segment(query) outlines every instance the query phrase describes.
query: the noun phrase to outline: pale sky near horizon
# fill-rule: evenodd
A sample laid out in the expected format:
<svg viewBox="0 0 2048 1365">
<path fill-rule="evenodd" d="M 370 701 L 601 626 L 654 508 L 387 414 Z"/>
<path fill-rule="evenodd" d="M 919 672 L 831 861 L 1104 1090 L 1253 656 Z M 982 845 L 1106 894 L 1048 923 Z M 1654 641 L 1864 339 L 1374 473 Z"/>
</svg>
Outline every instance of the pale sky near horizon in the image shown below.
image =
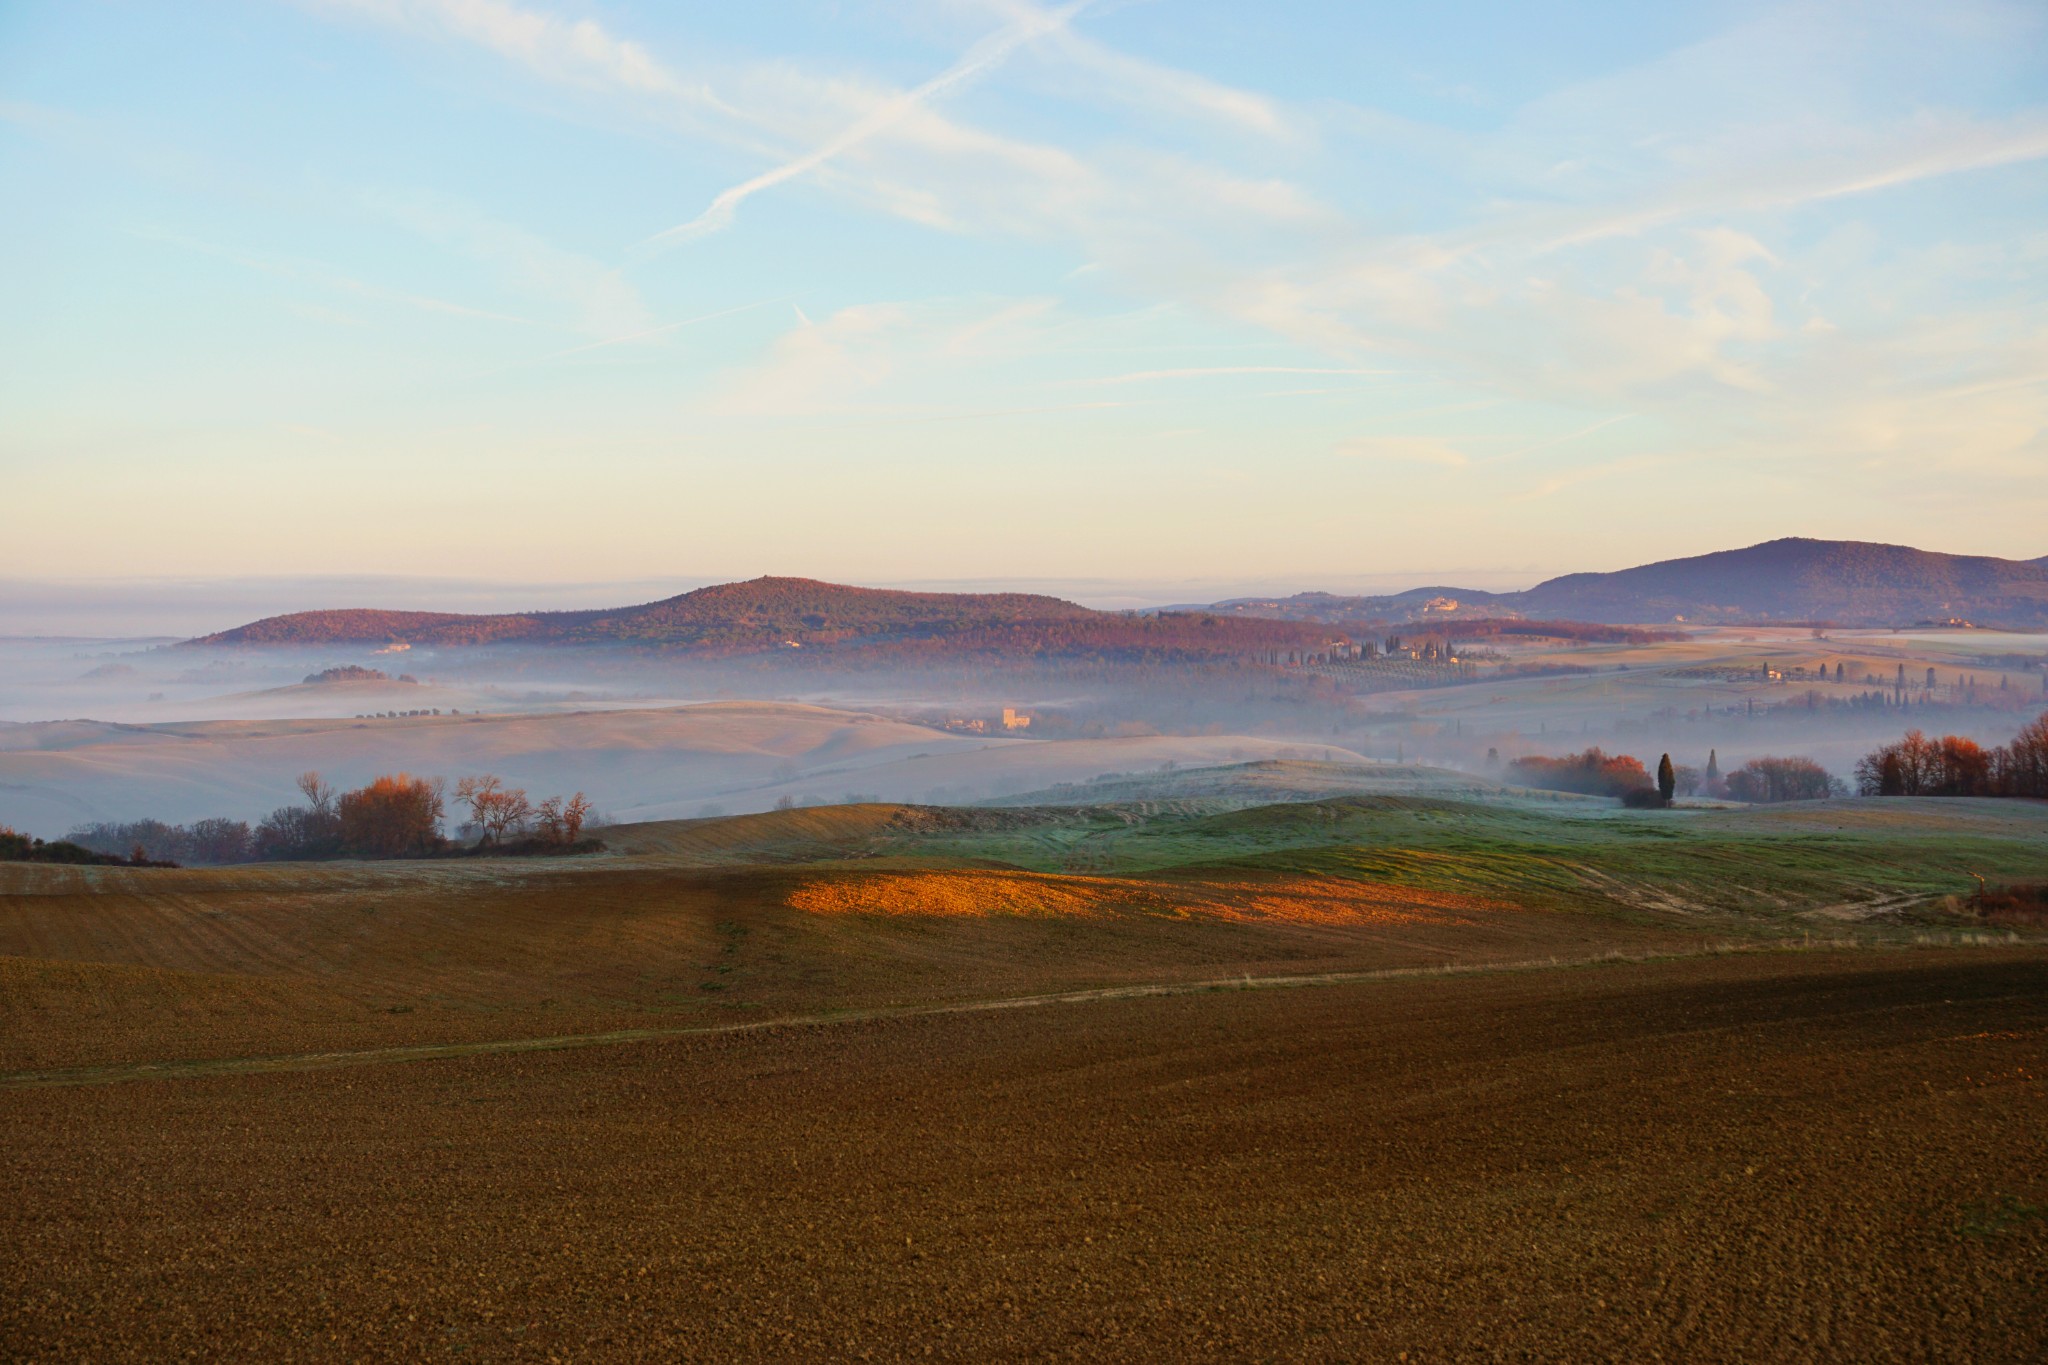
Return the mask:
<svg viewBox="0 0 2048 1365">
<path fill-rule="evenodd" d="M 2048 12 L 2040 3 L 1549 5 L 890 0 L 712 6 L 581 0 L 213 0 L 192 5 L 6 0 L 0 34 L 0 578 L 393 574 L 539 582 L 800 574 L 856 582 L 1095 579 L 1339 586 L 1384 574 L 1498 585 L 1805 534 L 2031 558 L 2048 552 Z"/>
</svg>

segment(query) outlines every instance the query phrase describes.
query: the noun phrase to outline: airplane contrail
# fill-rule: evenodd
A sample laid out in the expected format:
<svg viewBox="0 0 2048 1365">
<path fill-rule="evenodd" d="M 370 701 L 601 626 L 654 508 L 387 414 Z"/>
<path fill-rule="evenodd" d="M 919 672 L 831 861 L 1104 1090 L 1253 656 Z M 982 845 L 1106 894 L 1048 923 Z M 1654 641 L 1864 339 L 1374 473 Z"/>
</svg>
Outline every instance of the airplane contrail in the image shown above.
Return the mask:
<svg viewBox="0 0 2048 1365">
<path fill-rule="evenodd" d="M 756 193 L 805 174 L 877 135 L 933 98 L 1001 63 L 1020 46 L 1062 29 L 1094 0 L 1078 0 L 1052 11 L 1033 10 L 1014 23 L 984 38 L 945 71 L 907 92 L 893 96 L 830 139 L 802 155 L 720 193 L 698 217 L 645 239 L 635 250 L 642 259 L 730 226 L 739 205 Z"/>
</svg>

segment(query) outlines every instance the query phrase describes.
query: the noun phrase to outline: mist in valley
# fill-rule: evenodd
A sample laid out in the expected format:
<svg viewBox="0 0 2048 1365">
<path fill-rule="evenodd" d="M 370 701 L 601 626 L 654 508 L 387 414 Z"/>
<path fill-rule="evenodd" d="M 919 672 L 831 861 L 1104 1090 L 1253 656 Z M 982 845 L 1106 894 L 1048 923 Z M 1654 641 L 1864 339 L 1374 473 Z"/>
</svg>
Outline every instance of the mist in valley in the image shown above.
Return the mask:
<svg viewBox="0 0 2048 1365">
<path fill-rule="evenodd" d="M 297 773 L 316 769 L 346 787 L 395 771 L 448 779 L 488 772 L 536 793 L 583 791 L 613 820 L 673 819 L 866 800 L 969 805 L 1061 788 L 1061 800 L 1087 800 L 1089 785 L 1200 766 L 1298 758 L 1356 766 L 1366 787 L 1376 766 L 1441 768 L 1493 780 L 1516 758 L 1599 749 L 1703 770 L 1711 754 L 1724 772 L 1758 756 L 1803 756 L 1848 779 L 1858 758 L 1912 728 L 1999 745 L 2047 706 L 2048 636 L 1984 631 L 1909 632 L 1717 628 L 1651 643 L 1492 639 L 1465 643 L 1439 624 L 1399 645 L 1402 656 L 1424 638 L 1461 653 L 1425 687 L 1409 685 L 1419 665 L 1337 657 L 1138 666 L 1112 660 L 940 661 L 911 667 L 845 666 L 820 652 L 695 659 L 670 650 L 592 647 L 196 646 L 165 638 L 0 640 L 0 822 L 50 838 L 84 822 L 260 818 L 291 799 Z"/>
</svg>

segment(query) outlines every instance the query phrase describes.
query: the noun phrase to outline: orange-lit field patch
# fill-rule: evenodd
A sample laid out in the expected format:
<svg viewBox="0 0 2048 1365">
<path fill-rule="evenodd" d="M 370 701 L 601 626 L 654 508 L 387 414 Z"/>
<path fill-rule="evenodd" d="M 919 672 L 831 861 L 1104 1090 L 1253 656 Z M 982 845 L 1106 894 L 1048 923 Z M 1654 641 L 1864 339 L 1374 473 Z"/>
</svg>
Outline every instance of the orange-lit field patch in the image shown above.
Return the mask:
<svg viewBox="0 0 2048 1365">
<path fill-rule="evenodd" d="M 1508 911 L 1510 907 L 1459 894 L 1384 883 L 1308 877 L 1271 881 L 1204 884 L 1198 911 L 1228 919 L 1277 921 L 1310 924 L 1386 925 L 1413 924 L 1463 925 L 1473 923 L 1473 912 Z"/>
<path fill-rule="evenodd" d="M 1152 887 L 1104 877 L 1071 877 L 1005 871 L 931 872 L 844 875 L 802 883 L 788 896 L 791 907 L 808 913 L 826 915 L 958 916 L 979 917 L 1014 915 L 1059 917 L 1097 915 L 1121 910 L 1148 913 L 1173 913 L 1173 903 Z"/>
<path fill-rule="evenodd" d="M 788 897 L 790 907 L 810 914 L 957 917 L 1037 916 L 1074 917 L 1125 913 L 1312 924 L 1469 924 L 1472 912 L 1507 909 L 1471 897 L 1389 884 L 1312 877 L 1232 882 L 1178 882 L 1001 871 L 933 871 L 837 875 L 801 883 Z"/>
</svg>

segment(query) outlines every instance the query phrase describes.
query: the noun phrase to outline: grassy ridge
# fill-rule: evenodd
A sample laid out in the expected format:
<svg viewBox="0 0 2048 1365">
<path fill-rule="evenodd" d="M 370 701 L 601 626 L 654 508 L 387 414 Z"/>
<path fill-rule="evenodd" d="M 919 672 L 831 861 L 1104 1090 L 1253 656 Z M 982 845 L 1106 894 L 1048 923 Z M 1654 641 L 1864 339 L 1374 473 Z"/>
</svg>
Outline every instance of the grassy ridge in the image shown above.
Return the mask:
<svg viewBox="0 0 2048 1365">
<path fill-rule="evenodd" d="M 1550 909 L 1589 908 L 1600 903 L 1691 912 L 1754 915 L 1902 904 L 1970 891 L 1976 872 L 1996 882 L 2048 878 L 2048 807 L 2017 803 L 1838 803 L 1797 808 L 1626 813 L 1603 807 L 1532 807 L 1428 798 L 1354 797 L 1219 810 L 1200 801 L 946 813 L 882 807 L 845 808 L 833 821 L 814 811 L 755 817 L 751 840 L 732 840 L 731 822 L 721 822 L 721 857 L 830 867 L 1009 868 L 1034 872 L 1138 877 L 1221 878 L 1260 874 L 1323 875 L 1479 896 Z"/>
</svg>

